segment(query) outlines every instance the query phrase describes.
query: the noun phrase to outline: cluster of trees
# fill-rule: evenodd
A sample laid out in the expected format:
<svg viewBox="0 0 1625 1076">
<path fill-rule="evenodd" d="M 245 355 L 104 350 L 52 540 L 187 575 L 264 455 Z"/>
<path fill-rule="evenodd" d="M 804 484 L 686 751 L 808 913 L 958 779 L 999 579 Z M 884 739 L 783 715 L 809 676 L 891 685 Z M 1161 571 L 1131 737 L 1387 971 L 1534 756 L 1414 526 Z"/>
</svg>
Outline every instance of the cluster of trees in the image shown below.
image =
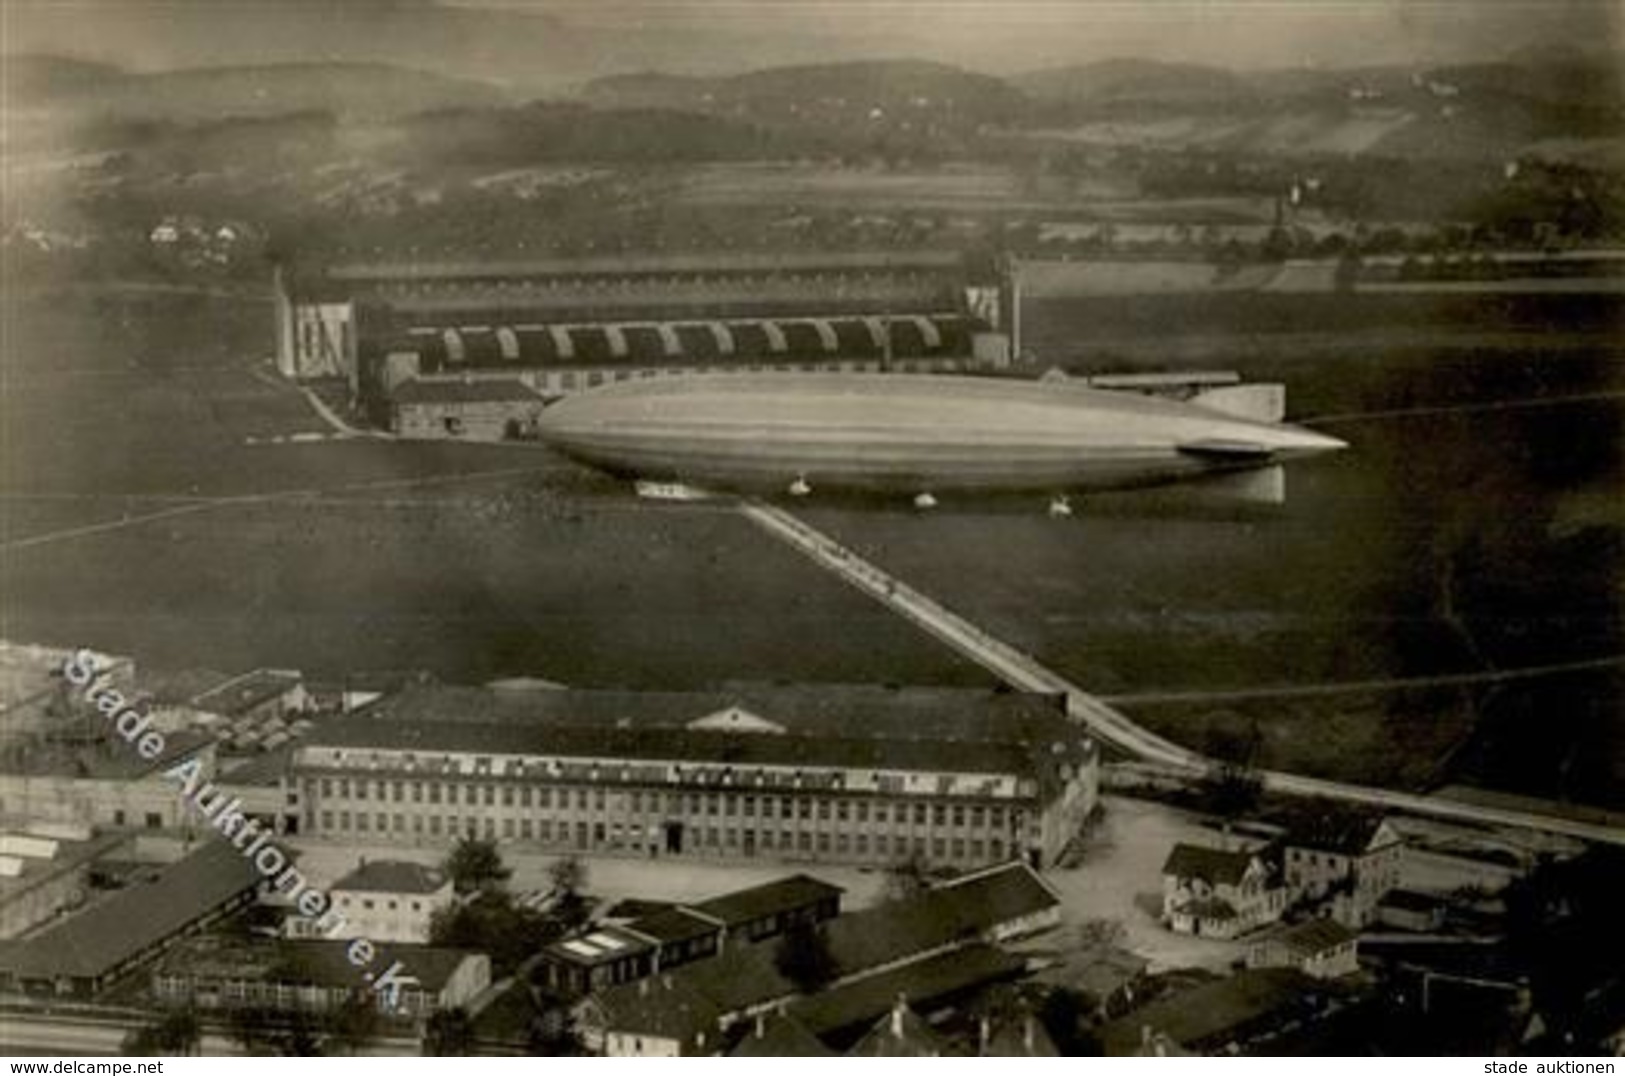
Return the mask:
<svg viewBox="0 0 1625 1076">
<path fill-rule="evenodd" d="M 509 976 L 540 949 L 585 924 L 591 908 L 583 892 L 586 882 L 585 866 L 573 856 L 555 861 L 549 869 L 551 891 L 543 908 L 520 904 L 506 886 L 511 875 L 493 841 L 464 837 L 446 858 L 444 867 L 461 899 L 434 914 L 429 925 L 431 945 L 475 950 L 490 955 L 494 980 Z"/>
</svg>

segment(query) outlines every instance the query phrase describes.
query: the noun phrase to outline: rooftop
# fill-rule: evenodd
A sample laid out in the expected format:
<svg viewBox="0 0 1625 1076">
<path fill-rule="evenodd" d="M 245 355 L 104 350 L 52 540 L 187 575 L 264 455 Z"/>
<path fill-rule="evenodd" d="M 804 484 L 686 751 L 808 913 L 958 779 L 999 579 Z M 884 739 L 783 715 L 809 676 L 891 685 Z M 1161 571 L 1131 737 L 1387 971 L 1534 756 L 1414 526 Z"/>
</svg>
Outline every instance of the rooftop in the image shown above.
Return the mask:
<svg viewBox="0 0 1625 1076">
<path fill-rule="evenodd" d="M 1311 957 L 1356 940 L 1356 934 L 1341 924 L 1329 918 L 1318 917 L 1276 928 L 1260 941 L 1286 948 L 1299 955 Z"/>
<path fill-rule="evenodd" d="M 1212 884 L 1235 885 L 1241 881 L 1257 857 L 1256 853 L 1241 849 L 1223 849 L 1180 842 L 1174 846 L 1164 864 L 1161 874 L 1182 878 L 1197 878 Z"/>
<path fill-rule="evenodd" d="M 634 257 L 596 257 L 565 259 L 500 260 L 477 262 L 441 261 L 340 264 L 327 269 L 328 280 L 370 283 L 498 280 L 531 277 L 572 277 L 600 275 L 766 273 L 824 270 L 838 270 L 956 269 L 965 263 L 961 254 L 949 251 L 891 252 L 807 252 L 779 251 L 764 253 L 649 255 Z"/>
<path fill-rule="evenodd" d="M 227 841 L 210 839 L 194 852 L 163 870 L 154 881 L 138 882 L 92 905 L 87 909 L 24 940 L 0 944 L 0 970 L 24 977 L 99 977 L 258 884 L 261 877 L 251 863 Z"/>
<path fill-rule="evenodd" d="M 1141 1046 L 1145 1028 L 1164 1035 L 1181 1047 L 1199 1050 L 1211 1046 L 1222 1046 L 1249 1027 L 1311 1000 L 1316 994 L 1326 994 L 1328 986 L 1294 969 L 1274 968 L 1247 971 L 1182 990 L 1134 1010 L 1102 1027 L 1099 1034 L 1106 1056 L 1130 1056 Z"/>
<path fill-rule="evenodd" d="M 78 870 L 85 865 L 110 853 L 134 839 L 131 834 L 115 832 L 97 835 L 86 841 L 59 841 L 54 856 L 41 858 L 17 854 L 9 849 L 5 851 L 7 857 L 20 863 L 20 870 L 14 875 L 0 876 L 0 902 L 8 901 L 63 874 Z"/>
<path fill-rule="evenodd" d="M 692 909 L 708 917 L 721 921 L 724 926 L 733 927 L 790 911 L 798 910 L 828 899 L 839 900 L 844 889 L 803 874 L 793 876 L 731 893 L 691 905 Z"/>
<path fill-rule="evenodd" d="M 541 403 L 542 398 L 536 391 L 517 379 L 479 379 L 458 377 L 442 379 L 412 379 L 396 387 L 391 397 L 395 404 L 454 404 L 499 403 L 517 401 Z"/>
<path fill-rule="evenodd" d="M 413 862 L 386 860 L 367 861 L 363 860 L 356 869 L 332 884 L 332 891 L 347 891 L 422 894 L 435 893 L 450 884 L 450 880 L 442 871 Z"/>
<path fill-rule="evenodd" d="M 871 1030 L 848 1051 L 848 1057 L 939 1057 L 947 1053 L 947 1043 L 902 999 L 897 999 L 890 1012 L 880 1018 Z"/>
<path fill-rule="evenodd" d="M 838 1056 L 794 1017 L 781 1013 L 758 1016 L 745 1036 L 728 1054 L 732 1057 L 829 1057 Z"/>
<path fill-rule="evenodd" d="M 213 737 L 203 732 L 184 730 L 165 734 L 164 751 L 156 760 L 147 760 L 115 733 L 106 721 L 97 716 L 84 718 L 84 737 L 79 739 L 24 740 L 7 743 L 0 753 L 0 772 L 38 777 L 61 777 L 116 781 L 136 780 L 172 767 L 185 758 L 213 744 Z"/>
<path fill-rule="evenodd" d="M 628 924 L 628 929 L 662 944 L 671 944 L 716 933 L 721 929 L 715 922 L 701 917 L 681 907 L 671 907 L 650 913 L 635 920 Z"/>
<path fill-rule="evenodd" d="M 591 967 L 622 959 L 631 954 L 651 950 L 651 944 L 632 930 L 605 925 L 579 935 L 547 945 L 544 950 L 551 958 L 580 966 Z"/>
<path fill-rule="evenodd" d="M 714 1034 L 721 1015 L 712 1003 L 673 974 L 661 974 L 594 994 L 593 1003 L 605 1013 L 607 1027 L 613 1031 L 672 1039 L 688 1046 L 702 1033 Z"/>
<path fill-rule="evenodd" d="M 358 971 L 346 953 L 352 942 L 341 940 L 278 940 L 255 938 L 244 940 L 215 934 L 193 939 L 168 953 L 159 966 L 161 974 L 209 979 L 263 981 L 336 987 L 348 990 L 358 986 Z M 375 960 L 381 969 L 396 961 L 430 993 L 439 993 L 465 961 L 482 955 L 470 951 L 408 944 L 389 944 Z"/>
<path fill-rule="evenodd" d="M 891 1009 L 900 995 L 908 998 L 912 1006 L 927 1011 L 947 999 L 993 982 L 1017 977 L 1025 968 L 1025 960 L 988 945 L 978 945 L 950 952 L 798 999 L 789 1006 L 788 1012 L 817 1035 L 837 1035 L 866 1025 Z"/>
<path fill-rule="evenodd" d="M 698 693 L 571 690 L 499 691 L 434 685 L 414 687 L 350 716 L 329 721 L 312 731 L 303 752 L 328 747 L 443 753 L 462 752 L 678 762 L 716 766 L 715 779 L 734 767 L 757 765 L 846 767 L 1034 777 L 1046 784 L 1057 780 L 1063 766 L 1080 764 L 1092 756 L 1093 745 L 1067 720 L 1056 696 L 979 690 L 821 686 L 813 688 L 748 686 L 729 691 Z M 708 727 L 706 717 L 743 709 L 760 718 L 749 727 Z"/>
<path fill-rule="evenodd" d="M 192 704 L 198 708 L 230 717 L 239 715 L 300 686 L 303 682 L 302 674 L 294 670 L 262 668 L 240 675 L 215 686 L 191 699 Z"/>
<path fill-rule="evenodd" d="M 1058 906 L 1060 900 L 1030 868 L 1020 863 L 993 868 L 912 897 L 839 916 L 821 925 L 828 948 L 842 977 L 849 977 L 951 946 L 966 945 L 995 926 Z M 668 976 L 708 1000 L 722 1013 L 742 1012 L 750 1007 L 797 995 L 798 989 L 777 969 L 775 945 L 731 947 L 715 958 L 683 966 Z M 630 983 L 605 992 L 612 995 L 634 988 Z"/>
<path fill-rule="evenodd" d="M 1358 856 L 1372 850 L 1384 827 L 1384 818 L 1380 814 L 1344 809 L 1302 815 L 1289 823 L 1284 839 L 1288 846 L 1350 856 Z"/>
</svg>

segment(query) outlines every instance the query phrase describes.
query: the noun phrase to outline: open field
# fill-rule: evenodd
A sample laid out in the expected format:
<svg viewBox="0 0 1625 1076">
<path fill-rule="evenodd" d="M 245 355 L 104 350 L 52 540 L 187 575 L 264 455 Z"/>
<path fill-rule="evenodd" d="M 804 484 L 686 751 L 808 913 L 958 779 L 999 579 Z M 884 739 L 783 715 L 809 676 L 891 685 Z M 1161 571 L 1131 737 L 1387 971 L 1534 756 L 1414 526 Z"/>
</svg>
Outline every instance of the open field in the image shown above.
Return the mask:
<svg viewBox="0 0 1625 1076">
<path fill-rule="evenodd" d="M 265 310 L 255 303 L 149 295 L 68 300 L 11 309 L 6 371 L 26 388 L 5 393 L 0 476 L 0 589 L 7 637 L 133 653 L 150 666 L 286 664 L 325 676 L 372 669 L 426 668 L 454 681 L 526 674 L 585 684 L 686 687 L 737 678 L 985 684 L 985 676 L 721 509 L 640 503 L 618 485 L 535 448 L 370 441 L 251 446 L 244 437 L 320 429 L 303 397 L 264 375 Z M 1353 451 L 1292 469 L 1288 505 L 1279 511 L 1195 510 L 1176 496 L 1102 495 L 1069 521 L 1048 520 L 1039 506 L 950 506 L 926 519 L 905 508 L 805 507 L 810 522 L 1100 694 L 1125 695 L 1428 676 L 1595 658 L 1620 652 L 1621 519 L 1608 492 L 1620 485 L 1621 368 L 1610 301 L 1252 296 L 1230 299 L 1036 302 L 1025 310 L 1029 347 L 1072 370 L 1228 368 L 1289 384 L 1291 410 L 1352 441 Z M 1328 776 L 1409 787 L 1463 779 L 1515 791 L 1617 805 L 1625 782 L 1619 675 L 1605 670 L 1480 689 L 1458 686 L 1283 700 L 1192 699 L 1133 708 L 1151 728 L 1205 750 L 1257 738 L 1266 763 Z"/>
<path fill-rule="evenodd" d="M 805 512 L 811 522 L 998 635 L 1102 695 L 1256 687 L 1477 671 L 1609 656 L 1622 651 L 1620 513 L 1578 511 L 1621 483 L 1622 369 L 1610 330 L 1619 308 L 1597 298 L 1579 303 L 1347 300 L 1298 305 L 1286 297 L 1252 297 L 1235 304 L 1113 301 L 1028 304 L 1028 345 L 1073 370 L 1228 368 L 1289 385 L 1289 410 L 1352 442 L 1350 452 L 1288 469 L 1288 504 L 1278 511 L 1194 509 L 1174 493 L 1094 497 L 1072 520 L 1050 520 L 1036 501 L 1026 512 L 948 505 L 925 522 L 907 508 L 860 513 L 819 506 Z M 1257 736 L 1264 763 L 1331 777 L 1413 787 L 1455 778 L 1617 806 L 1625 792 L 1625 741 L 1617 718 L 1621 678 L 1603 669 L 1480 689 L 1453 686 L 1330 697 L 1129 707 L 1151 729 L 1197 748 L 1224 751 Z"/>
<path fill-rule="evenodd" d="M 106 648 L 161 667 L 287 665 L 327 678 L 370 669 L 427 669 L 458 681 L 527 674 L 576 683 L 677 687 L 791 676 L 806 680 L 985 683 L 984 676 L 720 510 L 646 505 L 619 486 L 532 447 L 351 441 L 255 447 L 244 436 L 320 429 L 304 400 L 285 386 L 255 375 L 260 309 L 145 300 L 77 311 L 88 322 L 114 317 L 125 333 L 101 335 L 76 320 L 70 305 L 10 310 L 7 370 L 32 379 L 29 389 L 4 395 L 6 449 L 0 469 L 0 579 L 6 637 Z M 74 338 L 71 367 L 52 369 L 46 354 L 63 335 Z M 209 328 L 251 342 L 241 353 L 208 345 Z"/>
</svg>

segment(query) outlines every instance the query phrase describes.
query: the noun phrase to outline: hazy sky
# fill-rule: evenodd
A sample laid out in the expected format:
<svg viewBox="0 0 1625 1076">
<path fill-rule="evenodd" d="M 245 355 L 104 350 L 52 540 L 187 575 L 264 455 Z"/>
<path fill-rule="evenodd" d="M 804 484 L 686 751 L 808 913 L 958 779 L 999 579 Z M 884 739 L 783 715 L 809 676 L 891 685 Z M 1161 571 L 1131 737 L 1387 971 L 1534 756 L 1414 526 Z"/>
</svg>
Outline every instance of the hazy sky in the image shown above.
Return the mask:
<svg viewBox="0 0 1625 1076">
<path fill-rule="evenodd" d="M 1561 44 L 1620 48 L 1625 0 L 974 0 L 439 0 L 155 0 L 0 0 L 7 51 L 53 51 L 111 60 L 142 68 L 305 59 L 390 59 L 505 80 L 656 68 L 719 71 L 843 58 L 917 56 L 1001 74 L 1123 55 L 1241 67 L 1326 66 L 1498 57 L 1518 48 Z"/>
</svg>

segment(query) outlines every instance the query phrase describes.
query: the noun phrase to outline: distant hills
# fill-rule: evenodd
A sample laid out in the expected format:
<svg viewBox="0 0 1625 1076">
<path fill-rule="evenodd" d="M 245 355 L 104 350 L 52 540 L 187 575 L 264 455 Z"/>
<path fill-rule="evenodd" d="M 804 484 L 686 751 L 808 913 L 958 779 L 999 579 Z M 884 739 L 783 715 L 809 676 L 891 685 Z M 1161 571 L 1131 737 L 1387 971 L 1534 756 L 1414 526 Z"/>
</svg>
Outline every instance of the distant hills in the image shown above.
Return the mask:
<svg viewBox="0 0 1625 1076">
<path fill-rule="evenodd" d="M 1 65 L 7 99 L 13 106 L 50 108 L 98 116 L 138 119 L 193 121 L 238 116 L 254 117 L 322 110 L 341 117 L 388 117 L 451 106 L 495 105 L 507 101 L 508 95 L 494 86 L 378 63 L 321 62 L 198 68 L 148 73 L 127 71 L 113 66 L 54 56 L 6 57 Z"/>
<path fill-rule="evenodd" d="M 1502 160 L 1530 146 L 1579 159 L 1618 160 L 1625 143 L 1625 68 L 1574 50 L 1539 49 L 1491 62 L 1424 69 L 1401 66 L 1237 72 L 1218 67 L 1127 58 L 1040 70 L 1003 79 L 942 63 L 905 59 L 791 65 L 716 76 L 652 72 L 596 78 L 581 86 L 570 107 L 522 104 L 532 94 L 496 84 L 383 63 L 330 61 L 135 72 L 91 61 L 53 56 L 10 56 L 2 64 L 10 104 L 91 118 L 191 123 L 321 112 L 340 120 L 407 120 L 408 141 L 438 156 L 460 152 L 491 160 L 564 160 L 571 152 L 610 149 L 607 160 L 704 160 L 849 149 L 920 157 L 957 155 L 990 134 L 1014 134 L 1064 143 L 1292 156 L 1357 154 L 1420 160 Z M 593 135 L 573 128 L 594 122 L 604 129 Z"/>
</svg>

